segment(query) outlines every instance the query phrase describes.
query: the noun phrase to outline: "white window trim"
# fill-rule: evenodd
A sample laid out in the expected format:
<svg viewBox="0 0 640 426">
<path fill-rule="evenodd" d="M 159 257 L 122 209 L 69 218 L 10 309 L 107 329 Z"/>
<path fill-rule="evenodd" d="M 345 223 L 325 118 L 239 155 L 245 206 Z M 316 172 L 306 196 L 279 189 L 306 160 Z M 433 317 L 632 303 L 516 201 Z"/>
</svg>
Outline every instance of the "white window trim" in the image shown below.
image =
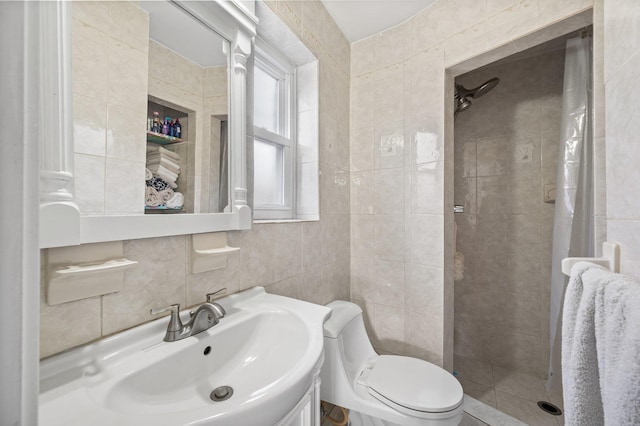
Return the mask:
<svg viewBox="0 0 640 426">
<path fill-rule="evenodd" d="M 284 147 L 284 186 L 283 190 L 285 202 L 281 205 L 261 204 L 254 204 L 254 219 L 263 220 L 294 219 L 296 202 L 296 162 L 297 158 L 296 111 L 296 80 L 295 67 L 279 52 L 261 39 L 257 38 L 256 43 L 255 65 L 284 83 L 279 86 L 281 100 L 278 113 L 278 134 L 254 125 L 254 137 L 260 141 L 275 144 Z"/>
</svg>

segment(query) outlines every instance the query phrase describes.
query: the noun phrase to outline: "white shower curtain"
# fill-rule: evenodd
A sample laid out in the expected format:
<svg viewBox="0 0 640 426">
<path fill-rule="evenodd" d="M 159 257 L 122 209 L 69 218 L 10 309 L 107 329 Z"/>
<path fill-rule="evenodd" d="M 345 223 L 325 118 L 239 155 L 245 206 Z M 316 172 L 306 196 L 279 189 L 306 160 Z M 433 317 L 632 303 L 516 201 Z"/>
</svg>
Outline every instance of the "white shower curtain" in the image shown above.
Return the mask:
<svg viewBox="0 0 640 426">
<path fill-rule="evenodd" d="M 567 40 L 565 61 L 561 136 L 557 171 L 552 263 L 550 311 L 550 352 L 549 373 L 546 385 L 547 391 L 561 392 L 561 369 L 560 360 L 562 304 L 568 279 L 561 271 L 561 260 L 566 257 L 593 257 L 593 209 L 591 111 L 592 89 L 591 80 L 591 37 L 577 37 Z"/>
</svg>

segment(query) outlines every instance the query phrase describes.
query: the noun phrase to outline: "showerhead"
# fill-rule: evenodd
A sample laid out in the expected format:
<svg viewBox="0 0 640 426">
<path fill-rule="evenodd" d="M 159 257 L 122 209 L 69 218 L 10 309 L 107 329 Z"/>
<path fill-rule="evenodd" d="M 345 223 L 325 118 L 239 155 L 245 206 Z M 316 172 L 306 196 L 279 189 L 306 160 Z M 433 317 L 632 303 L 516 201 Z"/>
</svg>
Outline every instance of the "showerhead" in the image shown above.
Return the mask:
<svg viewBox="0 0 640 426">
<path fill-rule="evenodd" d="M 500 81 L 499 78 L 492 78 L 478 87 L 472 90 L 474 92 L 472 96 L 474 99 L 482 96 L 497 86 L 497 85 Z"/>
<path fill-rule="evenodd" d="M 456 97 L 460 99 L 470 97 L 474 99 L 478 98 L 482 96 L 497 86 L 500 81 L 499 78 L 492 78 L 479 86 L 473 89 L 467 89 L 463 86 L 459 84 L 455 84 L 456 92 Z"/>
<path fill-rule="evenodd" d="M 476 99 L 482 96 L 497 86 L 500 81 L 499 78 L 493 78 L 473 89 L 467 89 L 463 86 L 459 84 L 455 84 L 455 92 L 456 106 L 455 115 L 467 109 L 471 106 L 471 99 Z"/>
<path fill-rule="evenodd" d="M 471 107 L 472 104 L 470 99 L 465 97 L 465 98 L 458 99 L 457 106 L 457 111 L 460 112 L 464 111 Z"/>
<path fill-rule="evenodd" d="M 457 98 L 456 101 L 456 108 L 454 114 L 454 118 L 456 118 L 459 113 L 466 110 L 471 107 L 472 104 L 470 99 L 465 97 L 463 98 Z"/>
</svg>

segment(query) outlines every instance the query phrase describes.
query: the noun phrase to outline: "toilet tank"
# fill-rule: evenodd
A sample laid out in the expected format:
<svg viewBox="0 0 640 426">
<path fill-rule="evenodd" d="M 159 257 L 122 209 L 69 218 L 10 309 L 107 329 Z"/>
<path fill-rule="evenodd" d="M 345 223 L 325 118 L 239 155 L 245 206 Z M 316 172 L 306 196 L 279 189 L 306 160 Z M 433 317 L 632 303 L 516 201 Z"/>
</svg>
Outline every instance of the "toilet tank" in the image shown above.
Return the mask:
<svg viewBox="0 0 640 426">
<path fill-rule="evenodd" d="M 365 329 L 362 312 L 359 306 L 353 303 L 344 301 L 335 301 L 325 305 L 333 310 L 331 316 L 324 325 L 325 350 L 330 350 L 339 351 L 339 355 L 346 373 L 351 383 L 355 380 L 357 376 L 367 361 L 378 356 L 371 344 Z"/>
</svg>

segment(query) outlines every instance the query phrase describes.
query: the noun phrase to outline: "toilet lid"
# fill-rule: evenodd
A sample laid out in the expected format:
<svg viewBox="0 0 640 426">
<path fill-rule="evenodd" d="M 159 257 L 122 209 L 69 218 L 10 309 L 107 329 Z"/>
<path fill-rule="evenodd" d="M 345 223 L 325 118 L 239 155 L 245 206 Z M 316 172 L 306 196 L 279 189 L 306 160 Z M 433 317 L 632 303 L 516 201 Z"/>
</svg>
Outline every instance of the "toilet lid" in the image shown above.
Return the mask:
<svg viewBox="0 0 640 426">
<path fill-rule="evenodd" d="M 435 365 L 419 359 L 407 357 L 381 355 L 376 361 L 366 381 L 369 388 L 369 393 L 384 403 L 404 412 L 411 410 L 434 413 L 439 413 L 453 410 L 462 404 L 464 396 L 462 386 L 450 373 Z"/>
</svg>

